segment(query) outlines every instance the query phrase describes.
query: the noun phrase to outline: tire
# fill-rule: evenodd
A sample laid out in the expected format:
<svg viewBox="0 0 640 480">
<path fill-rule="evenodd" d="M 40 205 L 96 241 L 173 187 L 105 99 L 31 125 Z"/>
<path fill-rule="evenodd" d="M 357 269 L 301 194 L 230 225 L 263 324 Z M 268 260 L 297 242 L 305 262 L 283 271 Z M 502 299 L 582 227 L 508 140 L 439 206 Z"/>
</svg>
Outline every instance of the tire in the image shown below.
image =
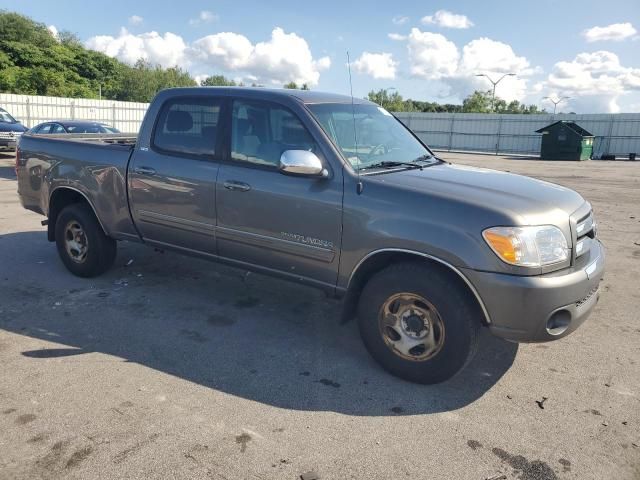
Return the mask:
<svg viewBox="0 0 640 480">
<path fill-rule="evenodd" d="M 375 360 L 385 369 L 394 375 L 412 382 L 427 384 L 440 383 L 452 377 L 466 366 L 475 353 L 481 321 L 478 317 L 475 306 L 470 295 L 450 274 L 442 272 L 439 268 L 429 268 L 425 265 L 409 263 L 400 263 L 389 266 L 372 277 L 366 285 L 359 299 L 358 312 L 359 329 L 366 348 Z"/>
<path fill-rule="evenodd" d="M 76 276 L 88 278 L 97 276 L 108 270 L 113 264 L 115 260 L 117 249 L 116 241 L 106 235 L 98 222 L 92 209 L 87 204 L 77 203 L 65 207 L 58 215 L 55 226 L 55 239 L 59 255 L 66 268 Z M 72 242 L 73 246 L 69 247 Z"/>
</svg>

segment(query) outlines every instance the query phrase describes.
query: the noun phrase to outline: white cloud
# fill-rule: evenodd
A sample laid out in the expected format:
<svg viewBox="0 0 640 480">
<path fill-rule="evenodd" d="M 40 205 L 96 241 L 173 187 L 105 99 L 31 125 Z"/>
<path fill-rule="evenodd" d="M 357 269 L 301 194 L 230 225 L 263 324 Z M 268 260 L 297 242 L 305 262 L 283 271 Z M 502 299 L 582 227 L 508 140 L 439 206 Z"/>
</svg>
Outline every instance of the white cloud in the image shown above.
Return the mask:
<svg viewBox="0 0 640 480">
<path fill-rule="evenodd" d="M 423 24 L 434 24 L 444 28 L 465 29 L 472 27 L 474 25 L 466 15 L 456 14 L 446 10 L 438 10 L 435 14 L 423 17 L 421 20 Z"/>
<path fill-rule="evenodd" d="M 398 41 L 403 41 L 407 39 L 407 36 L 396 33 L 389 33 L 388 36 L 391 40 Z"/>
<path fill-rule="evenodd" d="M 507 77 L 502 80 L 497 95 L 507 100 L 521 99 L 527 94 L 527 78 L 536 73 L 540 73 L 540 69 L 531 67 L 530 62 L 524 57 L 516 55 L 512 48 L 507 44 L 486 38 L 478 38 L 463 46 L 462 51 L 442 34 L 421 31 L 413 27 L 407 41 L 407 46 L 410 64 L 410 72 L 414 76 L 430 80 L 439 80 L 446 86 L 445 95 L 463 98 L 475 90 L 486 90 L 491 87 L 486 78 L 475 76 L 479 74 L 485 74 L 496 80 L 507 73 L 516 73 L 518 77 Z"/>
<path fill-rule="evenodd" d="M 137 15 L 133 15 L 128 18 L 128 20 L 129 24 L 133 26 L 139 25 L 143 23 L 144 20 L 143 17 Z"/>
<path fill-rule="evenodd" d="M 200 24 L 211 23 L 218 20 L 220 16 L 210 11 L 204 10 L 199 13 L 198 17 L 189 20 L 189 25 L 196 25 Z"/>
<path fill-rule="evenodd" d="M 122 28 L 117 37 L 105 35 L 92 37 L 85 43 L 88 48 L 102 52 L 109 56 L 117 58 L 126 63 L 133 64 L 140 59 L 146 60 L 153 64 L 159 64 L 165 67 L 176 66 L 186 67 L 189 63 L 187 56 L 187 45 L 181 37 L 170 32 L 161 35 L 154 31 L 135 35 Z"/>
<path fill-rule="evenodd" d="M 51 35 L 57 40 L 59 40 L 59 32 L 55 25 L 49 25 L 47 28 Z"/>
<path fill-rule="evenodd" d="M 473 40 L 464 46 L 462 58 L 459 66 L 458 75 L 466 79 L 467 86 L 480 90 L 485 90 L 493 87 L 485 77 L 476 77 L 477 74 L 487 74 L 492 80 L 496 81 L 506 74 L 515 73 L 516 77 L 508 76 L 501 80 L 498 88 L 497 95 L 507 100 L 521 100 L 527 95 L 527 78 L 536 73 L 540 73 L 541 69 L 531 67 L 530 63 L 525 57 L 516 55 L 511 46 L 485 37 Z"/>
<path fill-rule="evenodd" d="M 294 33 L 286 33 L 282 28 L 275 28 L 268 40 L 254 44 L 244 35 L 231 32 L 223 32 L 203 37 L 189 45 L 181 37 L 170 32 L 160 35 L 157 31 L 135 35 L 122 28 L 118 36 L 94 36 L 85 43 L 87 47 L 117 58 L 132 65 L 140 58 L 167 67 L 176 65 L 185 68 L 196 75 L 206 75 L 210 73 L 223 73 L 240 75 L 258 83 L 280 85 L 292 81 L 300 84 L 305 83 L 313 86 L 318 83 L 321 71 L 328 69 L 332 63 L 329 57 L 315 59 L 305 39 Z"/>
<path fill-rule="evenodd" d="M 392 54 L 388 53 L 374 53 L 364 52 L 353 64 L 355 72 L 368 75 L 376 79 L 394 79 L 396 74 L 396 69 L 397 63 L 393 59 Z"/>
<path fill-rule="evenodd" d="M 640 69 L 627 68 L 622 66 L 617 55 L 607 51 L 598 51 L 590 53 L 580 53 L 571 62 L 563 61 L 556 63 L 552 72 L 548 77 L 548 85 L 556 88 L 560 88 L 583 94 L 612 93 L 622 93 L 628 88 L 640 88 Z"/>
<path fill-rule="evenodd" d="M 482 36 L 481 38 L 473 40 L 464 46 L 462 61 L 460 67 L 465 73 L 483 73 L 487 72 L 502 73 L 516 73 L 520 75 L 528 75 L 531 73 L 529 61 L 524 57 L 516 55 L 511 46 L 502 42 L 496 41 Z"/>
<path fill-rule="evenodd" d="M 412 28 L 409 36 L 407 45 L 411 67 L 410 71 L 412 75 L 428 79 L 438 79 L 444 77 L 451 76 L 456 73 L 459 59 L 459 54 L 458 49 L 454 43 L 450 41 L 444 36 L 440 34 L 429 32 L 423 32 L 416 28 Z"/>
<path fill-rule="evenodd" d="M 539 83 L 538 89 L 549 96 L 571 96 L 570 104 L 574 110 L 592 112 L 596 111 L 619 112 L 621 108 L 618 103 L 623 96 L 635 92 L 640 92 L 640 68 L 625 67 L 621 64 L 618 56 L 611 52 L 602 50 L 597 52 L 580 53 L 571 61 L 563 61 L 557 62 L 545 81 Z"/>
<path fill-rule="evenodd" d="M 596 26 L 584 31 L 583 35 L 587 42 L 608 41 L 621 41 L 636 35 L 637 31 L 630 22 L 618 23 L 602 27 Z"/>
<path fill-rule="evenodd" d="M 392 18 L 392 23 L 396 25 L 402 25 L 407 23 L 410 19 L 408 16 L 401 15 L 397 15 Z"/>
<path fill-rule="evenodd" d="M 230 32 L 224 32 L 204 37 L 194 42 L 192 48 L 199 61 L 206 66 L 247 73 L 254 76 L 258 83 L 282 84 L 291 81 L 316 85 L 319 80 L 320 72 L 329 68 L 331 63 L 329 56 L 314 60 L 306 40 L 294 33 L 286 33 L 280 27 L 273 29 L 270 40 L 253 44 L 243 35 Z"/>
</svg>

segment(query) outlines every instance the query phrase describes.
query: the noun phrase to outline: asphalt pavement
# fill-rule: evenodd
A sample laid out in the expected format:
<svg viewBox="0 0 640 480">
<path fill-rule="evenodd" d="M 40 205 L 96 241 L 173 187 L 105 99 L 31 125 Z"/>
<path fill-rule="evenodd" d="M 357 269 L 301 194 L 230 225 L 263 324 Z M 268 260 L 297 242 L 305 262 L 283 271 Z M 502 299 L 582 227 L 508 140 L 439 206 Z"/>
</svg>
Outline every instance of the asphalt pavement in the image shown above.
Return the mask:
<svg viewBox="0 0 640 480">
<path fill-rule="evenodd" d="M 467 369 L 448 382 L 434 386 L 415 385 L 388 375 L 369 357 L 360 341 L 355 322 L 339 325 L 340 303 L 311 288 L 171 253 L 161 253 L 137 244 L 121 243 L 115 268 L 97 279 L 78 279 L 65 270 L 39 221 L 44 218 L 19 207 L 12 155 L 0 153 L 0 478 L 141 479 L 201 478 L 228 479 L 375 479 L 524 479 L 639 479 L 640 470 L 640 162 L 543 162 L 530 159 L 443 153 L 443 157 L 454 162 L 521 173 L 574 188 L 592 202 L 609 260 L 601 299 L 590 319 L 573 335 L 554 343 L 517 345 L 483 334 L 478 355 Z"/>
</svg>

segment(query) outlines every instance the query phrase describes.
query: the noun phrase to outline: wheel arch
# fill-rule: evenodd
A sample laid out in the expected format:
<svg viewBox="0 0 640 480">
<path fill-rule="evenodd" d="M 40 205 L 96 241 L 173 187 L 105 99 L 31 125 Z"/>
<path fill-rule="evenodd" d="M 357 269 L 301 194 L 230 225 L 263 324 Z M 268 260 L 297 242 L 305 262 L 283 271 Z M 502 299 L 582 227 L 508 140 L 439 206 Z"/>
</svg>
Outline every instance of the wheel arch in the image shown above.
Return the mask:
<svg viewBox="0 0 640 480">
<path fill-rule="evenodd" d="M 343 305 L 342 322 L 346 322 L 355 315 L 359 297 L 368 280 L 379 271 L 392 264 L 397 263 L 418 261 L 445 274 L 451 278 L 470 294 L 484 325 L 490 324 L 491 320 L 485 305 L 475 287 L 459 269 L 447 262 L 434 256 L 420 252 L 408 250 L 391 248 L 377 250 L 369 253 L 360 260 L 354 269 L 349 279 Z"/>
<path fill-rule="evenodd" d="M 85 194 L 76 188 L 68 186 L 61 186 L 54 189 L 50 195 L 48 209 L 48 226 L 47 235 L 49 241 L 55 241 L 55 226 L 59 213 L 68 205 L 79 203 L 84 203 L 90 206 L 94 215 L 106 236 L 108 233 L 101 221 L 94 206 Z"/>
</svg>

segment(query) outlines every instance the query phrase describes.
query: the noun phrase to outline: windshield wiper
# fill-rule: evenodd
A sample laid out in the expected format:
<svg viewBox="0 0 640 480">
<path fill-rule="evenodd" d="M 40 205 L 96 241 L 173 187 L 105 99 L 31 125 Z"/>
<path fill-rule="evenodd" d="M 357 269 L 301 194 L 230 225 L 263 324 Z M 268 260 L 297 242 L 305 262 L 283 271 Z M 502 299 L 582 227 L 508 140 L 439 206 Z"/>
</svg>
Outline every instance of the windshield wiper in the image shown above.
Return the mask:
<svg viewBox="0 0 640 480">
<path fill-rule="evenodd" d="M 421 170 L 425 167 L 419 163 L 411 162 L 387 161 L 382 161 L 380 162 L 360 167 L 360 170 L 364 170 L 380 168 L 391 168 L 405 166 L 403 167 L 417 168 Z"/>
</svg>

